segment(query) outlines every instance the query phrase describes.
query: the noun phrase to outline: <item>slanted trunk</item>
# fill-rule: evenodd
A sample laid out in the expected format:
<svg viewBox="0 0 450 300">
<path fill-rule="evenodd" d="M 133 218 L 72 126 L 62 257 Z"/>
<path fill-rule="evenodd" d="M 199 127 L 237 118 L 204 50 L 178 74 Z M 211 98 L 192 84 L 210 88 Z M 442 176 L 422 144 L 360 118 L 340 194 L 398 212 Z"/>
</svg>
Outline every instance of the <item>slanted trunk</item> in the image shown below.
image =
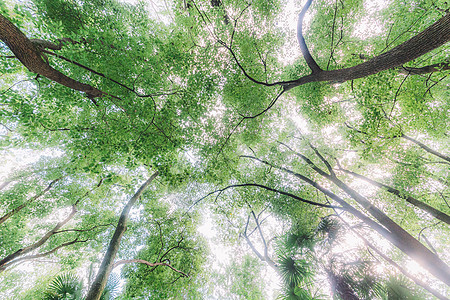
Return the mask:
<svg viewBox="0 0 450 300">
<path fill-rule="evenodd" d="M 75 205 L 73 205 L 72 210 L 68 217 L 62 221 L 57 224 L 53 229 L 49 231 L 40 239 L 36 242 L 31 245 L 24 248 L 20 249 L 13 253 L 7 256 L 0 261 L 0 272 L 4 271 L 8 267 L 13 264 L 15 260 L 24 255 L 29 253 L 43 245 L 53 235 L 68 222 L 73 218 L 77 211 Z"/>
<path fill-rule="evenodd" d="M 109 276 L 114 266 L 114 260 L 118 252 L 120 245 L 121 239 L 123 235 L 127 229 L 127 222 L 129 217 L 129 213 L 131 209 L 135 203 L 142 194 L 149 184 L 158 176 L 158 172 L 155 172 L 138 190 L 132 198 L 128 202 L 122 211 L 119 221 L 113 236 L 109 244 L 108 248 L 101 265 L 96 277 L 92 285 L 89 289 L 88 293 L 85 299 L 88 300 L 99 300 L 106 285 Z"/>
<path fill-rule="evenodd" d="M 450 225 L 450 216 L 442 212 L 419 200 L 411 196 L 403 194 L 401 191 L 389 186 L 379 182 L 373 180 L 364 176 L 348 170 L 340 169 L 342 171 L 346 173 L 350 174 L 355 177 L 363 180 L 377 187 L 384 189 L 390 193 L 395 195 L 405 200 L 409 203 L 419 208 L 428 213 L 434 217 Z"/>
<path fill-rule="evenodd" d="M 54 69 L 42 58 L 41 53 L 37 46 L 29 39 L 12 23 L 2 15 L 0 15 L 0 39 L 5 43 L 24 66 L 31 72 L 36 73 L 72 89 L 86 93 L 90 98 L 100 97 L 107 94 L 94 87 L 88 84 L 84 84 L 69 77 Z"/>
<path fill-rule="evenodd" d="M 379 209 L 373 205 L 364 197 L 339 180 L 334 174 L 329 175 L 325 172 L 316 166 L 308 159 L 305 161 L 312 166 L 314 170 L 332 182 L 344 191 L 376 219 L 380 223 L 377 223 L 360 211 L 356 209 L 344 200 L 328 190 L 322 187 L 310 179 L 302 175 L 285 168 L 276 166 L 270 163 L 251 156 L 245 156 L 259 161 L 270 166 L 277 168 L 295 176 L 311 185 L 340 204 L 350 213 L 360 219 L 387 239 L 394 245 L 403 252 L 419 263 L 423 267 L 436 277 L 446 284 L 450 286 L 450 268 L 437 256 L 400 226 L 391 219 Z M 322 156 L 319 157 L 324 160 Z"/>
<path fill-rule="evenodd" d="M 437 151 L 430 148 L 424 144 L 410 137 L 403 134 L 402 133 L 401 137 L 407 140 L 412 142 L 417 145 L 424 150 L 448 162 L 450 162 L 450 157 L 446 156 L 447 155 L 442 154 Z"/>
</svg>

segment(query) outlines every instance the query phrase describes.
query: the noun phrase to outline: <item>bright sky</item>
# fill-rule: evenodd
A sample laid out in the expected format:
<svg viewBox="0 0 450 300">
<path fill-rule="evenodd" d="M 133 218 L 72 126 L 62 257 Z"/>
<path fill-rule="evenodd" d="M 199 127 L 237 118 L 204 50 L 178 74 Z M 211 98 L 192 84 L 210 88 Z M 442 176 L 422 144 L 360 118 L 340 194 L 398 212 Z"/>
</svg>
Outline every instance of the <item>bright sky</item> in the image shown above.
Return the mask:
<svg viewBox="0 0 450 300">
<path fill-rule="evenodd" d="M 43 152 L 32 150 L 15 150 L 14 152 L 6 151 L 0 152 L 0 184 L 12 170 L 16 168 L 20 168 L 37 161 Z M 355 29 L 354 35 L 360 37 L 369 37 L 380 34 L 383 30 L 383 26 L 378 20 L 373 17 L 373 13 L 386 7 L 389 1 L 377 0 L 367 0 L 364 5 L 369 14 L 367 17 L 363 18 Z M 203 225 L 198 229 L 208 240 L 211 251 L 218 263 L 223 264 L 229 263 L 233 256 L 233 249 L 229 247 L 219 244 L 217 237 L 218 234 L 210 217 L 205 217 Z M 286 29 L 294 38 L 297 25 L 297 15 L 305 1 L 288 0 L 284 10 L 285 15 L 281 20 L 279 26 Z M 300 57 L 301 53 L 296 42 L 283 49 L 283 56 L 287 65 Z M 269 284 L 268 292 L 269 296 L 273 296 L 275 290 L 278 288 L 279 280 L 278 276 L 269 268 L 267 268 L 268 276 L 266 279 Z M 307 134 L 307 124 L 304 118 L 297 114 L 293 114 L 291 117 L 300 129 Z M 156 12 L 167 9 L 165 5 L 162 1 L 147 1 L 149 4 L 149 8 Z M 422 269 L 416 264 L 410 262 L 407 268 L 413 271 Z M 310 13 L 305 16 L 305 28 L 307 29 L 312 16 Z M 329 128 L 323 134 L 336 137 L 333 128 Z M 132 4 L 136 4 L 139 0 L 118 0 Z M 349 247 L 356 242 L 354 238 L 347 241 Z M 356 185 L 364 183 L 357 182 Z M 1 130 L 0 134 L 4 134 Z M 378 168 L 377 171 L 381 172 Z"/>
</svg>

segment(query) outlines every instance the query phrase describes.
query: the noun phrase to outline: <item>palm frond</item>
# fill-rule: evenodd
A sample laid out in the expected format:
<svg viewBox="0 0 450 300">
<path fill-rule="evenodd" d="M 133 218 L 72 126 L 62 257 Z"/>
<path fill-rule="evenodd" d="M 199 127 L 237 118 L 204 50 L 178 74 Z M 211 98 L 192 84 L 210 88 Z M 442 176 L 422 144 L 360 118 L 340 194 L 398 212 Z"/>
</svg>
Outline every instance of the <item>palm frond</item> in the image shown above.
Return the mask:
<svg viewBox="0 0 450 300">
<path fill-rule="evenodd" d="M 74 299 L 82 299 L 82 287 L 83 283 L 78 276 L 72 273 L 62 273 L 64 274 L 57 275 L 52 281 L 49 285 L 47 289 L 44 293 L 43 300 L 51 300 Z"/>
<path fill-rule="evenodd" d="M 287 255 L 280 255 L 278 258 L 278 264 L 281 276 L 286 285 L 291 287 L 295 287 L 297 286 L 308 277 L 312 275 L 307 261 L 302 259 L 296 260 L 291 256 Z"/>
<path fill-rule="evenodd" d="M 108 281 L 102 294 L 100 299 L 103 300 L 109 300 L 114 299 L 119 291 L 120 285 L 120 281 L 121 279 L 119 275 L 115 273 L 111 273 L 109 277 Z"/>
</svg>

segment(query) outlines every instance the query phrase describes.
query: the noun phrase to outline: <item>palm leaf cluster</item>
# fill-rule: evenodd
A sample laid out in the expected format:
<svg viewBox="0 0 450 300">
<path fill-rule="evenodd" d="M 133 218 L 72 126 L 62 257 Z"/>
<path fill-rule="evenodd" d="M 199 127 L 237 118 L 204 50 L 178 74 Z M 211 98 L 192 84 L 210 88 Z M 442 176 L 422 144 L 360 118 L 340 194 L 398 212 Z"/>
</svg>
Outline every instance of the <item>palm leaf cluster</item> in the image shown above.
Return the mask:
<svg viewBox="0 0 450 300">
<path fill-rule="evenodd" d="M 83 280 L 76 275 L 72 273 L 68 272 L 68 273 L 59 274 L 52 280 L 44 293 L 42 300 L 80 300 L 85 298 L 83 296 L 84 288 Z M 114 273 L 112 273 L 109 278 L 109 279 L 100 299 L 103 300 L 111 300 L 116 298 L 119 292 L 120 286 L 120 276 Z"/>
</svg>

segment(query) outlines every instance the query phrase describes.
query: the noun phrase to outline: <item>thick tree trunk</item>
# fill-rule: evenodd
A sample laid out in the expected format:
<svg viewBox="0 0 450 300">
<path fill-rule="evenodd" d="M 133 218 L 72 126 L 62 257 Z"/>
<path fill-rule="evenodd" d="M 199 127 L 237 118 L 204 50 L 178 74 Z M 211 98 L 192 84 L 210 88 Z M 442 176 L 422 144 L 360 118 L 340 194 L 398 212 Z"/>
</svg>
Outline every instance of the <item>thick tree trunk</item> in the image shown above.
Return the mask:
<svg viewBox="0 0 450 300">
<path fill-rule="evenodd" d="M 4 215 L 0 218 L 0 224 L 2 224 L 4 222 L 13 215 L 20 211 L 21 210 L 29 204 L 37 199 L 43 195 L 51 189 L 54 184 L 58 182 L 61 178 L 58 178 L 50 183 L 45 190 L 34 196 L 22 204 L 12 210 Z"/>
<path fill-rule="evenodd" d="M 309 75 L 300 78 L 296 80 L 276 83 L 283 86 L 286 91 L 298 86 L 308 83 L 321 81 L 342 82 L 365 77 L 386 70 L 398 67 L 423 55 L 447 43 L 450 39 L 450 13 L 447 14 L 429 27 L 409 40 L 390 50 L 363 63 L 352 67 L 329 71 L 318 70 L 315 66 L 311 68 L 313 72 Z M 309 52 L 305 58 L 310 66 L 311 59 Z"/>
<path fill-rule="evenodd" d="M 71 78 L 54 69 L 45 61 L 43 59 L 39 50 L 32 41 L 25 36 L 18 28 L 2 15 L 0 15 L 0 39 L 5 43 L 24 66 L 30 71 L 38 74 L 63 85 L 72 89 L 86 93 L 90 98 L 100 97 L 107 94 L 90 85 L 82 83 Z"/>
<path fill-rule="evenodd" d="M 390 264 L 396 268 L 404 275 L 414 282 L 416 284 L 420 286 L 432 294 L 436 297 L 441 300 L 449 300 L 449 299 L 437 291 L 432 288 L 427 284 L 421 280 L 413 276 L 407 271 L 390 258 L 387 256 L 376 247 L 372 244 L 353 227 L 348 224 L 338 213 L 337 215 L 346 226 L 353 232 L 364 242 L 366 246 L 370 247 L 373 250 L 385 260 Z"/>
<path fill-rule="evenodd" d="M 96 278 L 93 283 L 89 290 L 85 300 L 99 300 L 106 285 L 109 276 L 114 266 L 114 260 L 118 252 L 120 245 L 121 239 L 123 235 L 127 229 L 127 223 L 130 211 L 133 206 L 138 199 L 142 194 L 149 184 L 158 176 L 158 172 L 155 172 L 138 190 L 132 198 L 128 202 L 122 211 L 119 221 L 113 236 L 109 244 L 108 248 L 98 272 Z"/>
<path fill-rule="evenodd" d="M 382 225 L 388 230 L 389 230 L 393 238 L 393 244 L 420 264 L 424 268 L 443 282 L 449 286 L 450 286 L 450 268 L 443 261 L 400 226 L 391 219 L 383 212 L 372 204 L 364 197 L 335 177 L 332 176 L 328 178 L 336 185 L 344 191 L 359 204 Z"/>
<path fill-rule="evenodd" d="M 363 180 L 377 187 L 384 189 L 389 192 L 405 200 L 409 203 L 419 208 L 428 213 L 434 217 L 450 225 L 450 216 L 442 212 L 419 200 L 411 196 L 403 194 L 402 192 L 394 188 L 389 186 L 373 180 L 364 176 L 348 170 L 340 169 L 342 171 L 346 173 L 350 174 L 355 177 Z"/>
<path fill-rule="evenodd" d="M 43 245 L 49 238 L 53 235 L 68 222 L 73 218 L 77 211 L 75 205 L 73 205 L 72 210 L 68 217 L 62 221 L 57 224 L 53 229 L 48 232 L 39 240 L 33 244 L 24 248 L 20 249 L 13 253 L 7 256 L 0 261 L 0 272 L 4 271 L 10 264 L 14 263 L 14 259 L 15 260 L 24 255 L 29 253 Z"/>
</svg>

